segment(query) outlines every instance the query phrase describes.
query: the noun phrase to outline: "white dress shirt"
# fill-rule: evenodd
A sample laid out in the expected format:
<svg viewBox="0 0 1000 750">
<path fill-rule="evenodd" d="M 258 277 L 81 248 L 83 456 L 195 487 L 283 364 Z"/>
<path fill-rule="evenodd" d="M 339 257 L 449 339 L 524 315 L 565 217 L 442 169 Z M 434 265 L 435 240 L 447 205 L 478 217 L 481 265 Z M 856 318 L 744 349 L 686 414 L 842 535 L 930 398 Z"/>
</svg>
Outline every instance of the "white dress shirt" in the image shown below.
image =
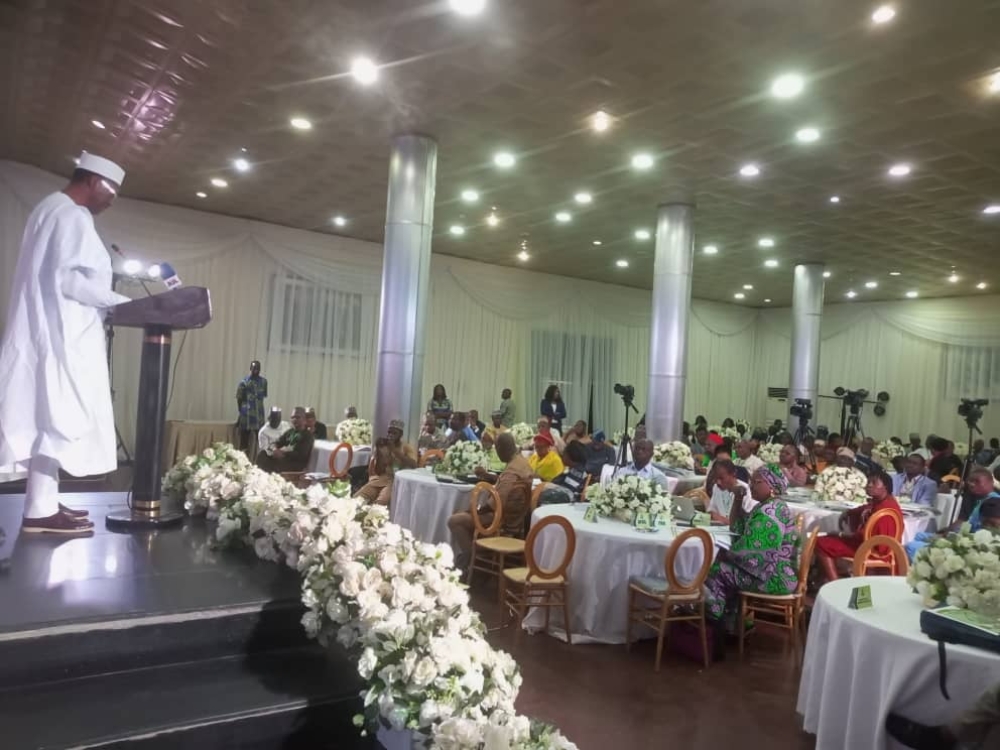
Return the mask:
<svg viewBox="0 0 1000 750">
<path fill-rule="evenodd" d="M 733 493 L 720 487 L 717 483 L 713 489 L 712 495 L 708 507 L 708 511 L 724 516 L 728 518 L 730 514 L 734 501 L 734 497 Z M 737 486 L 744 488 L 743 510 L 748 513 L 759 503 L 752 498 L 749 485 L 741 480 L 737 480 Z"/>
<path fill-rule="evenodd" d="M 282 420 L 277 428 L 272 428 L 270 424 L 266 424 L 259 430 L 258 437 L 258 444 L 259 450 L 263 451 L 270 455 L 271 449 L 281 436 L 291 428 L 289 422 Z"/>
<path fill-rule="evenodd" d="M 654 482 L 661 487 L 664 491 L 669 493 L 669 483 L 666 475 L 652 464 L 652 462 L 648 463 L 641 469 L 636 469 L 634 461 L 618 469 L 616 474 L 613 467 L 604 467 L 612 470 L 606 473 L 602 473 L 602 484 L 606 484 L 613 477 L 634 476 Z"/>
</svg>

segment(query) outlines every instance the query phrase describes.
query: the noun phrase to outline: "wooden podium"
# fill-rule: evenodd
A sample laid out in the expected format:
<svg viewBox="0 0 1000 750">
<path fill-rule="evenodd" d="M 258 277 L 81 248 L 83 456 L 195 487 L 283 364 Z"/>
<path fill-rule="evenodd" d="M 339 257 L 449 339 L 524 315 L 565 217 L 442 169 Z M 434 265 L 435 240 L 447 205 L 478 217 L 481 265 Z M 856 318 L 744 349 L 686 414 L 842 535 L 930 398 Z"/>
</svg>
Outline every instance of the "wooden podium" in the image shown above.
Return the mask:
<svg viewBox="0 0 1000 750">
<path fill-rule="evenodd" d="M 179 287 L 154 296 L 138 299 L 115 306 L 110 320 L 115 327 L 143 328 L 143 340 L 136 422 L 133 484 L 129 509 L 110 513 L 106 517 L 106 528 L 117 531 L 157 528 L 178 524 L 183 520 L 183 512 L 162 513 L 160 501 L 163 468 L 161 462 L 168 392 L 172 331 L 202 328 L 212 320 L 210 293 L 203 287 Z"/>
</svg>

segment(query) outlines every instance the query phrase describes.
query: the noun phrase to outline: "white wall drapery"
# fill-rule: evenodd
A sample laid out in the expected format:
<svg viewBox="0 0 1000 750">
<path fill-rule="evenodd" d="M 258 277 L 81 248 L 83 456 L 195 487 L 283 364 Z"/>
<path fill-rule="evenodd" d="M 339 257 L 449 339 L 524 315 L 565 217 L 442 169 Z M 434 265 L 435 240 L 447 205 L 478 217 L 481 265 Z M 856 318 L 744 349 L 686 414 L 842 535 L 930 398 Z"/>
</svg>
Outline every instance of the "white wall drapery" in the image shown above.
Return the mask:
<svg viewBox="0 0 1000 750">
<path fill-rule="evenodd" d="M 97 221 L 101 236 L 139 258 L 172 263 L 187 284 L 208 286 L 212 293 L 214 320 L 206 329 L 175 336 L 174 355 L 184 345 L 176 366 L 169 412 L 170 418 L 235 419 L 235 387 L 253 357 L 261 360 L 270 384 L 269 406 L 315 405 L 324 421 L 335 423 L 345 405 L 356 404 L 363 415 L 372 414 L 382 252 L 378 244 L 122 198 Z M 456 408 L 477 408 L 485 415 L 498 403 L 501 388 L 512 387 L 522 420 L 533 420 L 548 377 L 563 381 L 570 421 L 586 417 L 592 389 L 595 426 L 613 431 L 623 426 L 622 403 L 612 392 L 614 382 L 635 384 L 641 410 L 648 376 L 649 291 L 489 265 L 434 254 L 424 377 L 428 397 L 433 383 L 444 383 Z M 878 438 L 910 431 L 939 432 L 966 439 L 954 394 L 989 397 L 1000 369 L 982 366 L 983 350 L 1000 347 L 1000 299 L 987 296 L 893 303 L 829 305 L 824 310 L 820 389 L 827 394 L 837 385 L 892 393 L 888 415 L 880 419 L 866 413 L 864 426 Z M 787 386 L 790 319 L 789 309 L 762 309 L 697 300 L 692 303 L 685 413 L 691 418 L 700 413 L 714 423 L 729 415 L 762 423 L 768 412 L 766 388 Z M 5 312 L 24 223 L 34 204 L 63 185 L 63 178 L 20 164 L 0 161 L 0 315 Z M 134 429 L 140 342 L 136 332 L 120 330 L 115 342 L 116 416 L 128 442 Z M 823 400 L 819 408 L 820 423 L 836 425 L 837 405 Z M 987 408 L 984 429 L 1000 422 Z M 133 297 L 143 292 L 138 287 L 122 290 Z"/>
</svg>

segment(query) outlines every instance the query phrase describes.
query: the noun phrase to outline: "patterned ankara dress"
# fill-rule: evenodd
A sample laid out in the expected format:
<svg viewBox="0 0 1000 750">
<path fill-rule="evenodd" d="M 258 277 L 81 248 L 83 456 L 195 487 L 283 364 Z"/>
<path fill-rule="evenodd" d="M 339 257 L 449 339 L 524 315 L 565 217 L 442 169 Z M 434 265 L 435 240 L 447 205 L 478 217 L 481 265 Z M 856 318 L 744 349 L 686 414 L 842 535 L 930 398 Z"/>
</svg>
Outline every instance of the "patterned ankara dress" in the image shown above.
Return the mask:
<svg viewBox="0 0 1000 750">
<path fill-rule="evenodd" d="M 734 539 L 730 550 L 721 549 L 706 579 L 708 617 L 715 619 L 735 619 L 740 590 L 773 595 L 785 595 L 793 593 L 797 587 L 799 540 L 794 517 L 784 501 L 772 499 L 756 506 L 733 530 L 738 536 Z"/>
</svg>

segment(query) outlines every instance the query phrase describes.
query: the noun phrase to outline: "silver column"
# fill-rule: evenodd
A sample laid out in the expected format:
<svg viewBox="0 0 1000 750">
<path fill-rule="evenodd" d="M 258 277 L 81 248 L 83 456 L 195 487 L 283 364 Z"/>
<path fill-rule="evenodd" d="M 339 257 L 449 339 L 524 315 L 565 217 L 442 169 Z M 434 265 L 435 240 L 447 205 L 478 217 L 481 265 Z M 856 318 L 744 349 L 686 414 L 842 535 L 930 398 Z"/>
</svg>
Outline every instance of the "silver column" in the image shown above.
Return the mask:
<svg viewBox="0 0 1000 750">
<path fill-rule="evenodd" d="M 403 419 L 406 424 L 406 439 L 415 441 L 420 429 L 423 409 L 422 376 L 425 356 L 424 335 L 428 295 L 436 174 L 437 143 L 428 137 L 416 135 L 400 135 L 393 139 L 390 163 L 382 277 L 375 401 L 374 432 L 376 436 L 384 435 L 390 419 Z"/>
<path fill-rule="evenodd" d="M 646 417 L 647 436 L 656 442 L 681 439 L 684 406 L 689 318 L 694 247 L 693 222 L 694 205 L 671 202 L 658 207 L 652 302 L 652 314 L 649 364 L 650 370 Z"/>
<path fill-rule="evenodd" d="M 810 400 L 813 406 L 814 424 L 818 406 L 817 396 L 818 392 L 820 337 L 824 292 L 823 264 L 798 264 L 794 270 L 792 313 L 791 347 L 788 404 L 790 407 L 796 398 Z M 789 414 L 788 428 L 794 434 L 798 426 L 799 418 Z"/>
</svg>

